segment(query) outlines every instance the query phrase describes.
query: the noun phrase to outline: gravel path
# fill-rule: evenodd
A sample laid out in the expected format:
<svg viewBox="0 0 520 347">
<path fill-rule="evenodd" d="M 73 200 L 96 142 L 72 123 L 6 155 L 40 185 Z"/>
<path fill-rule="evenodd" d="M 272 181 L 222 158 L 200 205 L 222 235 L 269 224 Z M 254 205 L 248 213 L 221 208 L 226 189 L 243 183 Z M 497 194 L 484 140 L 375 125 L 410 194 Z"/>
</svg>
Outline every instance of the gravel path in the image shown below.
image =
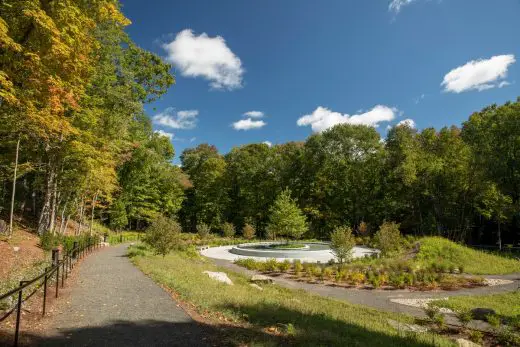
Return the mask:
<svg viewBox="0 0 520 347">
<path fill-rule="evenodd" d="M 78 280 L 72 289 L 65 305 L 60 309 L 61 313 L 53 318 L 51 331 L 39 345 L 52 346 L 200 346 L 210 345 L 208 338 L 210 328 L 196 323 L 178 306 L 171 296 L 135 267 L 131 263 L 126 256 L 126 244 L 105 249 L 86 258 L 79 268 Z"/>
</svg>

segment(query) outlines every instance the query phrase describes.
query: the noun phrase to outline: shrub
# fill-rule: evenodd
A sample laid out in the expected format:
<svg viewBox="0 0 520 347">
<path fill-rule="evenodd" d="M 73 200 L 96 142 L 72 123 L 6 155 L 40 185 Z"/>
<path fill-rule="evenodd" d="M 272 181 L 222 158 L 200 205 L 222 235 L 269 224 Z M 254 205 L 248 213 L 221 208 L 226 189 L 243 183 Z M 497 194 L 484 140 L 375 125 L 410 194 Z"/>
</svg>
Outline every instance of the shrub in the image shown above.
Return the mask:
<svg viewBox="0 0 520 347">
<path fill-rule="evenodd" d="M 276 259 L 272 258 L 269 258 L 265 263 L 265 271 L 273 272 L 278 270 L 278 263 Z"/>
<path fill-rule="evenodd" d="M 289 270 L 291 266 L 291 262 L 288 260 L 286 260 L 278 264 L 278 269 L 283 272 L 287 272 Z"/>
<path fill-rule="evenodd" d="M 425 309 L 425 313 L 429 319 L 433 324 L 437 325 L 439 329 L 443 328 L 445 323 L 445 319 L 444 315 L 440 312 L 440 308 L 436 306 L 430 305 L 428 305 Z"/>
<path fill-rule="evenodd" d="M 145 242 L 153 248 L 156 254 L 160 254 L 164 256 L 170 252 L 175 246 L 177 242 L 179 234 L 181 233 L 181 227 L 177 222 L 165 216 L 159 215 L 146 230 Z"/>
<path fill-rule="evenodd" d="M 400 245 L 400 237 L 399 224 L 392 222 L 384 222 L 380 227 L 375 237 L 377 246 L 381 249 L 382 254 L 387 255 L 398 250 Z"/>
<path fill-rule="evenodd" d="M 242 231 L 243 237 L 249 240 L 254 238 L 256 233 L 255 229 L 251 224 L 247 223 L 244 226 Z"/>
<path fill-rule="evenodd" d="M 338 269 L 335 273 L 335 282 L 339 283 L 339 282 L 343 281 L 346 277 L 346 272 L 344 270 L 340 270 Z"/>
<path fill-rule="evenodd" d="M 358 233 L 362 236 L 366 236 L 368 233 L 368 224 L 363 221 L 359 224 L 358 229 Z"/>
<path fill-rule="evenodd" d="M 302 272 L 303 268 L 303 266 L 300 260 L 295 260 L 293 264 L 293 267 L 296 274 L 298 275 Z"/>
<path fill-rule="evenodd" d="M 393 272 L 395 273 L 391 273 L 389 277 L 389 284 L 394 287 L 399 288 L 404 288 L 406 283 L 405 273 L 397 273 Z"/>
<path fill-rule="evenodd" d="M 458 268 L 460 274 L 464 273 L 464 268 L 465 270 L 464 265 L 459 265 Z"/>
<path fill-rule="evenodd" d="M 335 256 L 340 263 L 350 260 L 352 255 L 352 250 L 355 245 L 355 239 L 353 235 L 350 227 L 336 227 L 331 234 L 331 242 L 330 247 Z"/>
<path fill-rule="evenodd" d="M 224 238 L 225 237 L 233 237 L 235 234 L 236 233 L 234 225 L 231 223 L 227 222 L 222 225 L 222 230 Z"/>
<path fill-rule="evenodd" d="M 200 238 L 204 240 L 205 239 L 209 236 L 211 231 L 209 226 L 208 225 L 204 223 L 201 223 L 196 226 L 197 232 Z"/>
<path fill-rule="evenodd" d="M 350 279 L 354 284 L 358 285 L 364 283 L 366 279 L 365 274 L 360 272 L 355 272 L 350 275 Z"/>
<path fill-rule="evenodd" d="M 464 310 L 459 310 L 456 312 L 456 316 L 457 318 L 463 326 L 465 328 L 470 323 L 473 318 L 473 314 L 472 314 L 471 310 L 463 309 Z"/>
<path fill-rule="evenodd" d="M 255 260 L 251 258 L 246 258 L 244 259 L 239 259 L 235 260 L 235 264 L 246 268 L 250 270 L 257 270 L 258 268 L 258 262 Z"/>
<path fill-rule="evenodd" d="M 59 237 L 54 235 L 50 232 L 47 231 L 40 236 L 40 247 L 45 250 L 51 250 L 56 247 L 60 245 L 60 241 Z"/>
<path fill-rule="evenodd" d="M 473 342 L 480 345 L 481 343 L 482 345 L 484 335 L 481 331 L 475 330 L 471 330 L 469 333 L 469 339 Z"/>
<path fill-rule="evenodd" d="M 330 267 L 327 267 L 323 269 L 322 274 L 323 272 L 323 277 L 330 280 L 332 279 L 334 274 L 334 270 Z"/>
</svg>

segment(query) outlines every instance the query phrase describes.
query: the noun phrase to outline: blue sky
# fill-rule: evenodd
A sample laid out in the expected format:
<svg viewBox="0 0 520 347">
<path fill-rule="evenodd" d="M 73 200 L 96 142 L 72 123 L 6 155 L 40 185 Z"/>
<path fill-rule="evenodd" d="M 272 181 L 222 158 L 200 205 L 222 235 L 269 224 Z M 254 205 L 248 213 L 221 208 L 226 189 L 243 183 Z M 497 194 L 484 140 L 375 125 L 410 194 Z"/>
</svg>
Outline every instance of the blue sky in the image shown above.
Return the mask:
<svg viewBox="0 0 520 347">
<path fill-rule="evenodd" d="M 160 55 L 173 64 L 177 82 L 162 99 L 145 108 L 154 121 L 154 129 L 170 134 L 178 156 L 184 149 L 204 142 L 216 145 L 223 154 L 232 147 L 247 143 L 268 141 L 274 144 L 305 139 L 314 131 L 321 131 L 334 124 L 345 122 L 374 125 L 384 137 L 388 127 L 410 118 L 418 129 L 432 126 L 459 125 L 472 113 L 489 104 L 514 100 L 519 96 L 520 70 L 519 66 L 520 0 L 490 0 L 330 0 L 322 1 L 300 0 L 268 0 L 264 1 L 214 0 L 158 1 L 122 0 L 124 12 L 134 23 L 126 30 L 137 44 Z"/>
</svg>

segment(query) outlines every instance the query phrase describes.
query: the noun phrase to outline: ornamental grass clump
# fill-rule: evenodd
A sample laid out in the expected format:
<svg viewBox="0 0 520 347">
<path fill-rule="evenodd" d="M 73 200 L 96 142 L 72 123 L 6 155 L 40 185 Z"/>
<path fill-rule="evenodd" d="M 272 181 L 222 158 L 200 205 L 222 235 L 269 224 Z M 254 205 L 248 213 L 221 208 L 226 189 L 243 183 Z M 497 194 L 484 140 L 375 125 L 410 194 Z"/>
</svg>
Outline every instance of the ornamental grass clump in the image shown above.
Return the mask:
<svg viewBox="0 0 520 347">
<path fill-rule="evenodd" d="M 278 269 L 282 272 L 288 272 L 291 267 L 291 262 L 289 260 L 285 260 L 282 262 L 278 263 Z"/>
<path fill-rule="evenodd" d="M 256 231 L 254 227 L 249 223 L 246 223 L 243 228 L 242 230 L 242 234 L 244 238 L 250 240 L 254 238 L 256 233 Z"/>
<path fill-rule="evenodd" d="M 293 267 L 293 269 L 296 275 L 299 276 L 303 270 L 303 266 L 300 260 L 294 260 Z"/>
</svg>

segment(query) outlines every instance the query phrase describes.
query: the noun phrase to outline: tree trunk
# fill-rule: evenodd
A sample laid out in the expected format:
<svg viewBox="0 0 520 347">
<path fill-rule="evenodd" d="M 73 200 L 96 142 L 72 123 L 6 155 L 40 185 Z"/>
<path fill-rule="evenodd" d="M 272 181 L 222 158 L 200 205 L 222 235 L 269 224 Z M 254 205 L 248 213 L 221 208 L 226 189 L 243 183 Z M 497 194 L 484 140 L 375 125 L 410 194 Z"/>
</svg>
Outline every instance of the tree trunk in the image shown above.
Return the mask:
<svg viewBox="0 0 520 347">
<path fill-rule="evenodd" d="M 13 179 L 13 184 L 11 201 L 10 212 L 10 217 L 9 228 L 8 232 L 9 236 L 12 236 L 13 232 L 13 221 L 14 203 L 15 199 L 16 183 L 17 174 L 18 162 L 19 154 L 20 138 L 20 134 L 18 137 L 16 149 L 15 159 L 15 163 Z"/>
<path fill-rule="evenodd" d="M 70 219 L 70 215 L 69 214 L 66 218 L 66 220 L 63 230 L 61 232 L 62 235 L 64 235 L 67 229 Z"/>
<path fill-rule="evenodd" d="M 502 250 L 502 246 L 501 231 L 501 224 L 499 220 L 498 223 L 498 240 L 499 248 L 500 252 Z"/>
<path fill-rule="evenodd" d="M 91 219 L 90 223 L 89 232 L 90 236 L 92 236 L 92 228 L 93 224 L 94 216 L 96 201 L 98 196 L 98 192 L 96 192 L 93 199 L 92 204 Z"/>
<path fill-rule="evenodd" d="M 83 219 L 84 207 L 85 201 L 84 203 L 84 198 L 82 198 L 82 201 L 80 209 L 80 214 L 79 219 L 78 230 L 77 235 L 80 235 L 81 233 Z"/>
<path fill-rule="evenodd" d="M 39 220 L 38 230 L 38 234 L 41 235 L 48 230 L 50 230 L 51 222 L 51 217 L 55 217 L 54 216 L 51 211 L 53 207 L 53 191 L 55 178 L 56 174 L 53 166 L 50 160 L 46 181 L 46 189 L 44 198 L 44 202 L 42 208 Z"/>
</svg>

